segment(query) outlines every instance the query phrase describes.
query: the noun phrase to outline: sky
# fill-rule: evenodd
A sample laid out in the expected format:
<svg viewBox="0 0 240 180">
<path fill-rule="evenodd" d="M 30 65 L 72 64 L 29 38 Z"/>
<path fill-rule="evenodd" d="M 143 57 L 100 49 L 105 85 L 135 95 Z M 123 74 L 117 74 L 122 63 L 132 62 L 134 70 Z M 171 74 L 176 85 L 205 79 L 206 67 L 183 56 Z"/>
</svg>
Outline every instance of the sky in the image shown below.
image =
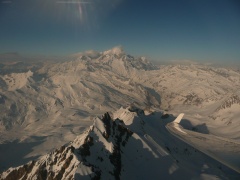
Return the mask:
<svg viewBox="0 0 240 180">
<path fill-rule="evenodd" d="M 102 51 L 121 45 L 128 54 L 139 56 L 146 56 L 154 60 L 164 61 L 177 60 L 183 60 L 231 62 L 240 62 L 240 0 L 153 0 L 149 1 L 145 0 L 0 0 L 0 53 L 11 53 L 11 52 L 34 55 L 53 55 L 62 56 L 93 49 L 93 50 Z"/>
</svg>

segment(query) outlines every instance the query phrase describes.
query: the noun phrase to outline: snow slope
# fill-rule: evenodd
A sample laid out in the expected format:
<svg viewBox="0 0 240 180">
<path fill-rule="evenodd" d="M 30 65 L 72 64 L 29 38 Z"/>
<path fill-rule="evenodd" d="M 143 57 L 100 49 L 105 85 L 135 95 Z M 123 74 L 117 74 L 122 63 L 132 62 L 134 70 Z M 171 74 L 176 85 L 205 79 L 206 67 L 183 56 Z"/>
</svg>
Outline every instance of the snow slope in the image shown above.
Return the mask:
<svg viewBox="0 0 240 180">
<path fill-rule="evenodd" d="M 95 118 L 93 125 L 89 129 L 79 136 L 72 142 L 48 154 L 43 156 L 36 161 L 29 162 L 28 164 L 15 168 L 11 168 L 2 173 L 0 177 L 3 179 L 94 179 L 153 179 L 159 178 L 168 179 L 179 179 L 179 177 L 183 177 L 187 179 L 212 179 L 217 178 L 221 179 L 238 178 L 239 174 L 226 167 L 220 163 L 208 157 L 177 138 L 167 131 L 165 125 L 173 120 L 171 116 L 165 120 L 161 118 L 163 114 L 157 111 L 146 116 L 144 111 L 135 107 L 129 107 L 127 108 L 122 108 L 113 114 L 114 120 L 107 112 L 100 118 Z"/>
<path fill-rule="evenodd" d="M 180 114 L 176 120 L 171 123 L 167 124 L 167 126 L 166 126 L 170 133 L 197 149 L 213 158 L 234 170 L 240 174 L 240 143 L 236 141 L 234 141 L 230 139 L 222 138 L 217 136 L 190 131 L 182 128 L 183 127 L 179 124 L 182 118 L 182 114 Z"/>
</svg>

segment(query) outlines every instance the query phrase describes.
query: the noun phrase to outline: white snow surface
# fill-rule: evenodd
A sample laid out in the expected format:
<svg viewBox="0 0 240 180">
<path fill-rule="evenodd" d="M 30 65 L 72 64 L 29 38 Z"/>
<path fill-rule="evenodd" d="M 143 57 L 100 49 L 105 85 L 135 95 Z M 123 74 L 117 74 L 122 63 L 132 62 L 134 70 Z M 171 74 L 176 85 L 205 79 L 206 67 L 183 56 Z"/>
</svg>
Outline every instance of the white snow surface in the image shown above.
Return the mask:
<svg viewBox="0 0 240 180">
<path fill-rule="evenodd" d="M 180 113 L 186 114 L 177 127 L 225 139 L 236 142 L 240 142 L 240 105 L 239 101 L 240 77 L 240 72 L 229 68 L 219 68 L 197 64 L 185 65 L 163 65 L 158 68 L 142 57 L 137 58 L 127 54 L 119 46 L 104 52 L 89 51 L 72 56 L 69 61 L 58 63 L 44 63 L 41 69 L 18 73 L 11 73 L 0 76 L 0 172 L 9 168 L 24 164 L 31 160 L 35 160 L 74 139 L 80 135 L 92 125 L 99 128 L 100 133 L 104 128 L 95 117 L 107 112 L 114 112 L 112 116 L 123 120 L 127 127 L 134 132 L 133 137 L 139 136 L 145 149 L 153 148 L 159 149 L 150 153 L 156 157 L 161 150 L 156 144 L 160 144 L 163 149 L 166 145 L 156 140 L 160 136 L 158 131 L 152 135 L 146 133 L 143 127 L 144 121 L 140 119 L 141 112 L 126 111 L 125 108 L 119 109 L 121 105 L 125 107 L 134 103 L 137 107 L 142 108 L 145 115 L 150 117 L 153 112 L 163 112 L 163 114 L 172 114 L 175 118 Z M 83 174 L 91 174 L 88 167 L 82 165 L 85 169 L 76 169 Z M 110 143 L 105 145 L 107 150 L 112 153 L 112 144 Z M 74 141 L 78 147 L 85 139 Z M 177 168 L 173 165 L 170 172 Z M 210 176 L 202 174 L 200 178 Z M 150 129 L 155 127 L 146 126 Z"/>
</svg>

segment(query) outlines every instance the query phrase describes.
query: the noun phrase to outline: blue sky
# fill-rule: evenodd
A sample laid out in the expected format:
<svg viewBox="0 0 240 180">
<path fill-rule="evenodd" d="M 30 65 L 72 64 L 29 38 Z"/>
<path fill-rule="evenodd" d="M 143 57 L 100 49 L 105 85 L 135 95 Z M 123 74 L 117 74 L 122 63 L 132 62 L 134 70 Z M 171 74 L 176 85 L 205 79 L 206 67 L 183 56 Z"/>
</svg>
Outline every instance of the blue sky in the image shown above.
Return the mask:
<svg viewBox="0 0 240 180">
<path fill-rule="evenodd" d="M 126 52 L 133 55 L 145 55 L 151 59 L 164 61 L 171 60 L 184 60 L 213 61 L 226 62 L 231 61 L 240 62 L 240 0 L 154 0 L 150 1 L 142 0 L 50 0 L 0 0 L 0 53 L 16 52 L 24 54 L 65 55 L 92 49 L 102 51 L 118 45 L 122 45 Z"/>
</svg>

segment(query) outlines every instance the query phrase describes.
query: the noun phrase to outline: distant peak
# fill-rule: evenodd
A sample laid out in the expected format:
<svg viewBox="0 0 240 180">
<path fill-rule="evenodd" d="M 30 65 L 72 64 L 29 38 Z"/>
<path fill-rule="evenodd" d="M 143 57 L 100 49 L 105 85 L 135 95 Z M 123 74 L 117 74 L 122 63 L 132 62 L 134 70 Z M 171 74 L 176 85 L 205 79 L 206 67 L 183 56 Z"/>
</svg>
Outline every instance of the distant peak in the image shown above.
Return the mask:
<svg viewBox="0 0 240 180">
<path fill-rule="evenodd" d="M 113 47 L 113 48 L 103 52 L 103 55 L 106 55 L 109 54 L 107 55 L 111 54 L 120 55 L 124 54 L 124 50 L 123 50 L 122 46 L 115 46 L 117 47 Z"/>
</svg>

